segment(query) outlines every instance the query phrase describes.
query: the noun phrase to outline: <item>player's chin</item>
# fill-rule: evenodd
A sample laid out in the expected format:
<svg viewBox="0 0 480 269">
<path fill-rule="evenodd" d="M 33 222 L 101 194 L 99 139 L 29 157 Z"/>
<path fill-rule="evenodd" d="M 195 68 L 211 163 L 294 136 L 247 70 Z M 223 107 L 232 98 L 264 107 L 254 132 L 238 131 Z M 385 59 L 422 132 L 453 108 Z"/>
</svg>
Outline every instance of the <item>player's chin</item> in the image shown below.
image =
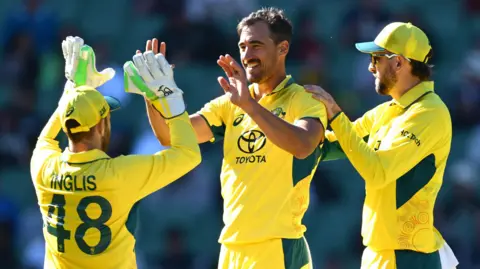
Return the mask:
<svg viewBox="0 0 480 269">
<path fill-rule="evenodd" d="M 260 74 L 256 74 L 248 72 L 247 73 L 247 80 L 251 83 L 258 83 L 262 81 L 262 77 L 264 77 Z"/>
<path fill-rule="evenodd" d="M 385 84 L 381 83 L 380 84 L 376 84 L 375 87 L 376 92 L 380 95 L 385 96 L 389 94 L 389 90 L 387 86 Z"/>
</svg>

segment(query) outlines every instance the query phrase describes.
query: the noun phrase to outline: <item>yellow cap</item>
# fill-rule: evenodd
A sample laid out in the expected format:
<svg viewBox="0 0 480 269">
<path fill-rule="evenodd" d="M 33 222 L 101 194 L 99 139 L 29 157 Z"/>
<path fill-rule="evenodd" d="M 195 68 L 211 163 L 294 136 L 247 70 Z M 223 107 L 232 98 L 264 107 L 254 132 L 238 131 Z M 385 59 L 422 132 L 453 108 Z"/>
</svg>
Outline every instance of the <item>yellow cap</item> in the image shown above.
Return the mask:
<svg viewBox="0 0 480 269">
<path fill-rule="evenodd" d="M 410 23 L 394 22 L 387 25 L 377 36 L 373 42 L 356 43 L 356 48 L 360 51 L 366 53 L 373 53 L 385 51 L 388 51 L 420 62 L 427 63 L 429 59 L 431 48 L 429 40 L 425 33 L 419 28 Z"/>
<path fill-rule="evenodd" d="M 80 86 L 80 87 L 66 91 L 59 104 L 59 114 L 63 130 L 66 131 L 67 129 L 65 125 L 68 119 L 72 119 L 78 122 L 80 126 L 70 129 L 71 133 L 86 132 L 88 131 L 94 126 L 99 123 L 101 119 L 107 117 L 108 113 L 120 108 L 120 102 L 115 98 L 108 96 L 104 96 L 94 88 L 86 86 Z"/>
</svg>

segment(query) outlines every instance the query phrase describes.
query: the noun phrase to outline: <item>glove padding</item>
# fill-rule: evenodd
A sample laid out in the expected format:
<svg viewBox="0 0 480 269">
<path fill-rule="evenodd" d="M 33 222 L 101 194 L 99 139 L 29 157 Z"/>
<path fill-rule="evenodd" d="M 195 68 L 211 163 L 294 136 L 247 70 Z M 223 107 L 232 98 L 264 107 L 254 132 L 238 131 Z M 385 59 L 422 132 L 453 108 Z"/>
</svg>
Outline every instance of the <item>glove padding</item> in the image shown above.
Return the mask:
<svg viewBox="0 0 480 269">
<path fill-rule="evenodd" d="M 107 68 L 99 72 L 97 71 L 95 54 L 92 48 L 84 43 L 83 38 L 68 36 L 62 43 L 62 50 L 66 62 L 65 67 L 65 75 L 68 81 L 65 87 L 76 87 L 86 85 L 97 88 L 113 78 L 115 75 L 115 71 L 111 68 Z"/>
<path fill-rule="evenodd" d="M 124 87 L 126 92 L 138 94 L 146 97 L 161 114 L 166 119 L 170 119 L 182 114 L 185 112 L 185 104 L 183 98 L 183 91 L 179 89 L 174 80 L 173 71 L 169 63 L 161 53 L 155 55 L 152 51 L 148 51 L 142 54 L 137 54 L 133 56 L 133 62 L 129 61 L 124 64 Z"/>
</svg>

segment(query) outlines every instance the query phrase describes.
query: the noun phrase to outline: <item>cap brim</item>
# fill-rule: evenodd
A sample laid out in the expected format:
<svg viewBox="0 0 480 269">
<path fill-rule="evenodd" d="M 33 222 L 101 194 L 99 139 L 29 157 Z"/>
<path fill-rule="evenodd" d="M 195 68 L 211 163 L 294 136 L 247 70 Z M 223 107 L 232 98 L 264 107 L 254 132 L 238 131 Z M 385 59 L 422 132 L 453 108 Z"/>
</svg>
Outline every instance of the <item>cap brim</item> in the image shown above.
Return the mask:
<svg viewBox="0 0 480 269">
<path fill-rule="evenodd" d="M 121 104 L 119 100 L 113 97 L 109 96 L 104 96 L 105 99 L 109 105 L 110 109 L 110 112 L 112 112 L 121 108 Z"/>
<path fill-rule="evenodd" d="M 373 42 L 368 42 L 356 43 L 355 46 L 359 51 L 365 53 L 369 53 L 380 52 L 385 51 L 385 49 L 377 45 L 372 41 Z"/>
</svg>

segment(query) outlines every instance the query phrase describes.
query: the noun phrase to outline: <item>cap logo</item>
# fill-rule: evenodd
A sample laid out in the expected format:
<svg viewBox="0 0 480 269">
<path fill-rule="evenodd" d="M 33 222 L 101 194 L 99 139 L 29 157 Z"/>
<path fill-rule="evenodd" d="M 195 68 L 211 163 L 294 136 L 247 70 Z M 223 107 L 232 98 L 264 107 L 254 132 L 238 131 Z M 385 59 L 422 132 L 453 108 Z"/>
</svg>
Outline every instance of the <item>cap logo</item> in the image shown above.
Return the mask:
<svg viewBox="0 0 480 269">
<path fill-rule="evenodd" d="M 103 117 L 107 110 L 105 106 L 101 108 L 103 109 L 100 110 L 100 116 Z"/>
<path fill-rule="evenodd" d="M 67 109 L 67 110 L 65 114 L 66 117 L 68 117 L 74 112 L 74 108 L 73 106 L 69 106 Z"/>
</svg>

